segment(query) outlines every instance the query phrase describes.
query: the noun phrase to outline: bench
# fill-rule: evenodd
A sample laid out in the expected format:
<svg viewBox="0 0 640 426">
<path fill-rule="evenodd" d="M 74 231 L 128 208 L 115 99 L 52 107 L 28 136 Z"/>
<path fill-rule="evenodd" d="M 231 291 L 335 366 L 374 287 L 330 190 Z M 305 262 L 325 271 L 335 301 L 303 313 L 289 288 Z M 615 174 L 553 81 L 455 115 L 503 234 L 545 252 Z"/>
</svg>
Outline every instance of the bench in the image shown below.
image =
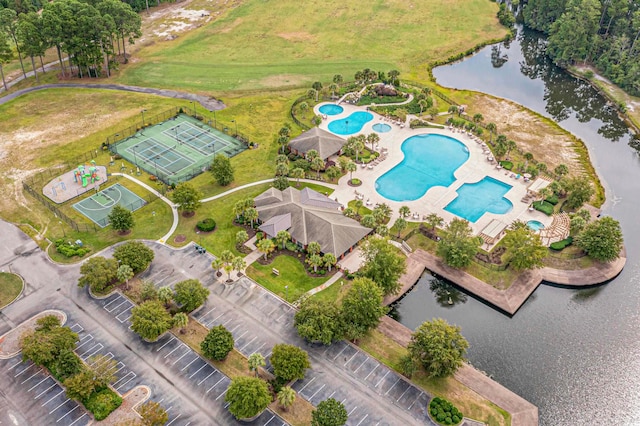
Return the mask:
<svg viewBox="0 0 640 426">
<path fill-rule="evenodd" d="M 280 274 L 278 269 L 274 268 L 272 268 L 272 273 L 277 276 L 281 275 Z"/>
</svg>

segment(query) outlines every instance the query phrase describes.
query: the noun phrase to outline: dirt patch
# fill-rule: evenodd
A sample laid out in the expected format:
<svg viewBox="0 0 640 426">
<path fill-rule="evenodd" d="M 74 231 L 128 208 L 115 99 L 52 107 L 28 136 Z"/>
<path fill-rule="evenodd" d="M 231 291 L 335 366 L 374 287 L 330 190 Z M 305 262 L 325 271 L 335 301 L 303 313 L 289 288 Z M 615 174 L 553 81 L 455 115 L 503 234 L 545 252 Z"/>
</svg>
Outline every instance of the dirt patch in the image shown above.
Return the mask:
<svg viewBox="0 0 640 426">
<path fill-rule="evenodd" d="M 315 37 L 311 34 L 304 32 L 292 32 L 290 33 L 278 33 L 277 35 L 282 38 L 288 41 L 297 42 L 304 42 L 313 40 Z"/>
<path fill-rule="evenodd" d="M 176 235 L 175 239 L 174 237 L 174 242 L 177 243 L 181 243 L 185 241 L 186 241 L 186 236 L 182 234 L 178 234 L 180 235 Z"/>
</svg>

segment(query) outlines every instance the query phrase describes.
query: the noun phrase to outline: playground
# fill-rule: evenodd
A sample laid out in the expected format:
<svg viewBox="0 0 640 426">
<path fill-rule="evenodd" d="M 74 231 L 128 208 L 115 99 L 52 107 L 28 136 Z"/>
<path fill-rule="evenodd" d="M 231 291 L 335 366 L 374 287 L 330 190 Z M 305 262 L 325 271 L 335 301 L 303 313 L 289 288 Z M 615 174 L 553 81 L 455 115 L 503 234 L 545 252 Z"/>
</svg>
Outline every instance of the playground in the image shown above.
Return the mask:
<svg viewBox="0 0 640 426">
<path fill-rule="evenodd" d="M 139 209 L 145 205 L 147 202 L 123 186 L 118 183 L 115 184 L 89 197 L 72 205 L 72 207 L 102 228 L 106 227 L 109 223 L 108 217 L 113 207 L 117 204 L 133 212 Z"/>
<path fill-rule="evenodd" d="M 225 133 L 215 129 L 185 114 L 180 114 L 175 117 L 159 124 L 142 129 L 132 136 L 124 140 L 111 145 L 111 151 L 148 173 L 154 175 L 167 184 L 179 183 L 190 179 L 206 170 L 215 155 L 220 154 L 230 157 L 236 155 L 246 149 L 244 143 Z"/>
<path fill-rule="evenodd" d="M 43 194 L 56 203 L 63 203 L 86 192 L 107 181 L 107 172 L 106 167 L 96 165 L 94 160 L 89 163 L 80 166 L 55 178 L 46 184 L 43 188 Z"/>
</svg>

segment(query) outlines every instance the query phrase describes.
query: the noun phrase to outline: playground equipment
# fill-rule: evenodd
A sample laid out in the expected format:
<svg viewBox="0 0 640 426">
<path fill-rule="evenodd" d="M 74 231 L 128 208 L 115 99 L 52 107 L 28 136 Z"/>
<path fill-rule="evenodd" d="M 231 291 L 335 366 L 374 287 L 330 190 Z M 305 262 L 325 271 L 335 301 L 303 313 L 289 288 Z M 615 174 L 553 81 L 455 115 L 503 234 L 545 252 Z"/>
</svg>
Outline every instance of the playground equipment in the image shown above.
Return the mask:
<svg viewBox="0 0 640 426">
<path fill-rule="evenodd" d="M 61 190 L 62 191 L 66 191 L 66 186 L 64 182 L 60 179 L 59 178 L 59 182 L 53 185 L 51 189 L 52 195 L 55 197 L 57 197 L 57 189 Z"/>
<path fill-rule="evenodd" d="M 91 165 L 79 165 L 74 174 L 74 180 L 77 184 L 81 182 L 83 188 L 87 186 L 89 182 L 93 183 L 101 179 L 98 175 L 98 169 L 95 164 L 95 161 L 91 160 Z"/>
</svg>

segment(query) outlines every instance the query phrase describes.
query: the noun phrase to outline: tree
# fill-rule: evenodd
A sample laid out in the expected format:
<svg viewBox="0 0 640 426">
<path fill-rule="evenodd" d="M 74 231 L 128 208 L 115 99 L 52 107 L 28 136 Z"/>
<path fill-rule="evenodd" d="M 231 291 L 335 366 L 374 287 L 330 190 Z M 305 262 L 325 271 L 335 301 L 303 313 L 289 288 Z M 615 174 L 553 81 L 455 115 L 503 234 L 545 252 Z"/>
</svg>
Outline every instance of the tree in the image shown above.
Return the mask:
<svg viewBox="0 0 640 426">
<path fill-rule="evenodd" d="M 371 214 L 367 214 L 362 217 L 361 221 L 361 225 L 367 228 L 369 228 L 373 229 L 377 226 L 377 221 L 375 217 Z"/>
<path fill-rule="evenodd" d="M 563 164 L 561 164 L 554 168 L 554 172 L 558 177 L 560 179 L 567 174 L 568 174 L 569 170 L 567 166 Z"/>
<path fill-rule="evenodd" d="M 18 40 L 18 28 L 17 13 L 12 9 L 8 8 L 0 9 L 0 31 L 9 35 L 13 42 L 13 44 L 16 48 L 17 54 L 23 74 L 25 80 L 27 77 L 22 59 L 22 53 L 20 48 L 20 44 Z"/>
<path fill-rule="evenodd" d="M 265 261 L 267 260 L 267 256 L 275 249 L 275 245 L 271 239 L 269 238 L 265 238 L 259 241 L 258 241 L 256 245 L 259 251 L 263 253 Z"/>
<path fill-rule="evenodd" d="M 152 300 L 145 302 L 138 306 L 134 307 L 131 311 L 131 329 L 139 335 L 145 340 L 154 341 L 163 333 L 170 329 L 172 324 L 172 320 L 171 316 L 164 307 L 161 302 Z"/>
<path fill-rule="evenodd" d="M 337 84 L 341 84 L 343 81 L 343 76 L 340 74 L 335 74 L 333 77 L 332 81 Z"/>
<path fill-rule="evenodd" d="M 382 237 L 384 237 L 388 236 L 389 232 L 389 228 L 385 225 L 378 225 L 376 228 L 376 234 L 377 234 Z"/>
<path fill-rule="evenodd" d="M 78 286 L 81 287 L 89 286 L 92 292 L 102 293 L 117 278 L 118 266 L 117 260 L 113 259 L 107 259 L 100 256 L 88 258 L 81 266 L 80 269 L 81 276 L 78 282 Z"/>
<path fill-rule="evenodd" d="M 408 225 L 407 221 L 404 218 L 400 217 L 395 220 L 393 227 L 397 230 L 397 237 L 400 238 L 401 232 L 405 229 L 406 229 Z"/>
<path fill-rule="evenodd" d="M 143 425 L 148 426 L 163 426 L 168 420 L 168 414 L 164 408 L 157 402 L 149 401 L 139 406 L 136 410 L 142 418 Z"/>
<path fill-rule="evenodd" d="M 79 372 L 83 366 L 78 356 L 70 350 L 63 350 L 58 353 L 56 359 L 51 363 L 47 365 L 55 377 L 58 377 L 60 381 L 64 381 L 67 378 L 71 377 Z"/>
<path fill-rule="evenodd" d="M 333 83 L 329 85 L 328 88 L 331 92 L 331 95 L 332 99 L 335 95 L 335 92 L 339 90 L 339 88 L 338 84 L 334 83 Z"/>
<path fill-rule="evenodd" d="M 92 375 L 92 379 L 96 388 L 104 388 L 116 381 L 117 361 L 104 355 L 94 355 L 88 359 L 88 368 Z"/>
<path fill-rule="evenodd" d="M 443 377 L 451 375 L 461 366 L 465 359 L 466 350 L 469 346 L 467 340 L 460 334 L 460 327 L 449 325 L 444 319 L 435 319 L 432 321 L 427 321 L 420 325 L 412 335 L 411 341 L 408 347 L 410 354 L 423 365 L 430 377 L 434 378 Z"/>
<path fill-rule="evenodd" d="M 295 179 L 297 180 L 296 186 L 300 187 L 300 179 L 305 177 L 305 170 L 299 167 L 295 167 L 297 168 L 293 168 L 290 172 L 290 176 Z"/>
<path fill-rule="evenodd" d="M 6 93 L 8 89 L 5 78 L 3 67 L 3 65 L 9 62 L 13 57 L 13 53 L 9 44 L 9 38 L 4 32 L 0 30 L 0 76 Z"/>
<path fill-rule="evenodd" d="M 623 246 L 623 237 L 619 222 L 610 217 L 605 216 L 586 225 L 585 229 L 579 234 L 575 240 L 576 245 L 582 249 L 590 258 L 603 262 L 609 262 L 618 258 Z"/>
<path fill-rule="evenodd" d="M 174 300 L 180 305 L 183 312 L 191 312 L 202 305 L 206 300 L 210 293 L 209 289 L 203 286 L 199 280 L 195 279 L 189 279 L 176 283 L 174 287 L 175 291 Z"/>
<path fill-rule="evenodd" d="M 234 179 L 234 170 L 228 157 L 221 155 L 216 155 L 212 163 L 211 167 L 211 171 L 217 183 L 221 186 L 226 186 L 230 184 Z"/>
<path fill-rule="evenodd" d="M 201 206 L 200 200 L 203 196 L 200 191 L 196 190 L 194 186 L 187 182 L 183 182 L 176 186 L 171 195 L 172 201 L 179 207 L 177 208 L 187 214 L 192 213 Z"/>
<path fill-rule="evenodd" d="M 323 170 L 325 166 L 325 163 L 323 159 L 319 157 L 316 157 L 311 160 L 311 168 L 317 172 L 317 177 L 319 178 L 320 169 L 321 170 Z"/>
<path fill-rule="evenodd" d="M 219 258 L 215 258 L 212 262 L 212 264 L 211 265 L 214 270 L 216 270 L 216 275 L 219 275 L 220 273 L 220 269 L 224 266 L 224 262 Z"/>
<path fill-rule="evenodd" d="M 246 263 L 244 259 L 240 256 L 235 256 L 231 263 L 234 271 L 235 270 L 239 275 L 242 270 L 246 268 Z"/>
<path fill-rule="evenodd" d="M 172 322 L 173 327 L 179 328 L 180 333 L 183 334 L 185 333 L 185 329 L 187 326 L 189 322 L 189 318 L 187 314 L 183 312 L 179 312 L 174 315 Z"/>
<path fill-rule="evenodd" d="M 128 4 L 114 0 L 104 0 L 96 5 L 103 15 L 108 15 L 112 17 L 115 26 L 115 30 L 119 37 L 122 41 L 124 61 L 128 64 L 128 57 L 127 59 L 125 40 L 130 44 L 134 44 L 135 39 L 141 37 L 141 18 L 139 14 L 134 11 Z"/>
<path fill-rule="evenodd" d="M 318 95 L 321 90 L 322 90 L 323 86 L 321 82 L 317 81 L 312 84 L 312 88 L 316 91 L 316 96 L 315 100 L 317 103 L 318 99 Z"/>
<path fill-rule="evenodd" d="M 596 40 L 596 35 L 600 13 L 599 12 L 601 5 L 599 1 L 595 0 L 569 0 L 566 4 L 565 11 L 550 27 L 549 32 L 547 52 L 556 64 L 563 65 L 571 64 L 576 61 L 585 61 L 589 56 L 594 47 L 592 46 Z"/>
<path fill-rule="evenodd" d="M 335 166 L 330 166 L 325 170 L 325 174 L 329 180 L 333 181 L 341 175 L 341 170 L 339 167 Z"/>
<path fill-rule="evenodd" d="M 134 275 L 133 269 L 128 265 L 124 264 L 119 266 L 117 272 L 117 278 L 120 282 L 124 281 L 125 283 L 125 287 L 128 288 L 128 282 Z"/>
<path fill-rule="evenodd" d="M 277 233 L 275 238 L 278 243 L 280 244 L 282 249 L 284 250 L 287 242 L 291 239 L 291 236 L 289 232 L 285 230 L 282 230 Z"/>
<path fill-rule="evenodd" d="M 354 180 L 353 179 L 353 172 L 357 171 L 357 165 L 353 161 L 349 161 L 346 165 L 346 171 L 350 173 L 350 181 Z"/>
<path fill-rule="evenodd" d="M 300 337 L 310 342 L 319 342 L 328 345 L 343 338 L 344 329 L 341 316 L 341 310 L 335 303 L 327 301 L 323 301 L 311 298 L 306 298 L 301 304 L 299 309 L 296 313 L 294 319 L 294 324 Z"/>
<path fill-rule="evenodd" d="M 382 203 L 380 204 L 374 208 L 373 212 L 372 212 L 380 224 L 386 221 L 390 218 L 390 217 L 392 213 L 392 209 L 386 203 Z"/>
<path fill-rule="evenodd" d="M 399 215 L 403 218 L 405 219 L 411 215 L 411 211 L 409 207 L 405 205 L 404 205 L 399 208 Z"/>
<path fill-rule="evenodd" d="M 17 31 L 18 41 L 22 46 L 25 55 L 30 57 L 34 74 L 39 84 L 39 80 L 35 63 L 34 57 L 42 57 L 48 47 L 44 34 L 41 16 L 32 10 L 31 12 L 20 14 L 18 17 L 18 22 Z"/>
<path fill-rule="evenodd" d="M 115 248 L 113 253 L 113 257 L 122 264 L 129 265 L 133 270 L 136 273 L 146 269 L 154 258 L 154 251 L 148 247 L 144 243 L 137 241 L 130 241 Z"/>
<path fill-rule="evenodd" d="M 507 251 L 507 256 L 510 267 L 517 271 L 543 267 L 543 260 L 547 254 L 547 249 L 542 243 L 540 236 L 527 227 L 523 222 L 519 222 L 525 226 L 512 225 L 512 229 L 508 231 L 503 241 Z"/>
<path fill-rule="evenodd" d="M 159 288 L 157 292 L 157 299 L 161 301 L 167 308 L 172 301 L 173 301 L 174 293 L 170 286 L 164 286 L 160 288 Z"/>
<path fill-rule="evenodd" d="M 140 294 L 142 301 L 155 300 L 159 299 L 158 298 L 158 291 L 156 287 L 152 282 L 146 281 L 142 283 L 142 285 L 141 294 Z"/>
<path fill-rule="evenodd" d="M 245 230 L 241 230 L 236 233 L 235 241 L 236 239 L 236 246 L 239 247 L 243 245 L 249 238 L 248 234 Z"/>
<path fill-rule="evenodd" d="M 478 250 L 482 241 L 479 237 L 473 236 L 473 231 L 466 220 L 456 218 L 452 220 L 446 228 L 442 232 L 442 236 L 437 247 L 437 252 L 438 256 L 442 257 L 446 264 L 455 268 L 463 268 L 469 265 Z"/>
<path fill-rule="evenodd" d="M 21 336 L 21 347 L 23 361 L 28 359 L 39 365 L 47 365 L 56 360 L 60 353 L 67 351 L 73 351 L 79 336 L 68 327 L 61 327 L 58 319 L 57 324 L 51 318 L 51 326 L 40 328 L 40 325 L 35 330 L 28 332 Z M 39 324 L 46 318 L 38 319 Z"/>
<path fill-rule="evenodd" d="M 378 134 L 376 133 L 371 133 L 366 136 L 366 141 L 371 144 L 371 148 L 373 152 L 374 149 L 374 146 L 378 144 L 380 140 L 380 138 Z"/>
<path fill-rule="evenodd" d="M 592 197 L 594 190 L 587 177 L 580 177 L 575 177 L 564 180 L 563 187 L 567 194 L 566 200 L 563 207 L 570 209 L 578 209 Z"/>
<path fill-rule="evenodd" d="M 225 359 L 234 346 L 234 339 L 232 334 L 223 325 L 219 325 L 211 328 L 207 335 L 201 343 L 200 347 L 204 355 L 216 361 L 221 361 Z"/>
<path fill-rule="evenodd" d="M 259 212 L 254 207 L 250 207 L 245 210 L 243 215 L 244 219 L 250 221 L 251 226 L 253 229 L 254 223 L 259 217 Z"/>
<path fill-rule="evenodd" d="M 287 177 L 283 176 L 277 176 L 273 181 L 272 183 L 274 188 L 278 189 L 279 190 L 284 190 L 290 186 L 290 183 Z"/>
<path fill-rule="evenodd" d="M 307 256 L 306 261 L 309 265 L 313 267 L 315 273 L 317 272 L 317 268 L 323 264 L 323 260 L 321 256 L 317 254 L 312 254 L 314 255 Z"/>
<path fill-rule="evenodd" d="M 117 204 L 113 208 L 108 216 L 108 219 L 114 230 L 124 233 L 129 230 L 133 228 L 134 222 L 133 215 L 131 211 Z"/>
<path fill-rule="evenodd" d="M 308 358 L 307 352 L 296 346 L 285 344 L 277 344 L 273 347 L 270 361 L 273 367 L 275 377 L 286 382 L 297 379 L 300 380 L 304 378 L 306 370 L 311 367 Z"/>
<path fill-rule="evenodd" d="M 258 377 L 260 368 L 265 366 L 266 362 L 263 355 L 259 352 L 255 352 L 248 357 L 248 362 L 249 370 L 254 373 L 256 377 Z"/>
<path fill-rule="evenodd" d="M 348 414 L 343 404 L 333 398 L 329 398 L 319 403 L 317 407 L 312 413 L 312 417 L 311 426 L 341 426 L 345 425 L 348 419 Z"/>
<path fill-rule="evenodd" d="M 276 176 L 285 176 L 289 174 L 289 168 L 287 164 L 281 163 L 276 165 Z"/>
<path fill-rule="evenodd" d="M 291 387 L 287 386 L 283 386 L 277 394 L 276 398 L 279 404 L 285 412 L 290 406 L 292 406 L 295 401 L 296 397 L 296 392 Z"/>
<path fill-rule="evenodd" d="M 78 401 L 85 401 L 95 390 L 95 386 L 91 372 L 85 368 L 75 375 L 64 380 L 63 384 L 66 389 L 66 394 L 68 398 Z"/>
<path fill-rule="evenodd" d="M 311 241 L 307 246 L 306 250 L 308 255 L 309 254 L 311 255 L 318 254 L 321 252 L 321 247 L 319 243 L 315 241 Z"/>
<path fill-rule="evenodd" d="M 512 140 L 507 140 L 506 144 L 505 144 L 507 149 L 506 153 L 506 157 L 509 158 L 509 155 L 512 150 L 517 148 L 517 144 Z"/>
<path fill-rule="evenodd" d="M 432 232 L 434 232 L 436 227 L 439 227 L 443 225 L 444 221 L 438 214 L 434 213 L 431 213 L 426 217 L 425 222 L 430 228 Z"/>
<path fill-rule="evenodd" d="M 371 329 L 376 327 L 379 323 L 381 317 L 387 313 L 387 308 L 382 305 L 383 297 L 383 293 L 380 287 L 369 278 L 356 278 L 353 282 L 352 286 L 344 297 L 342 304 L 342 317 L 345 328 L 345 336 L 350 340 L 356 340 L 362 337 Z"/>
<path fill-rule="evenodd" d="M 400 288 L 399 278 L 405 272 L 406 266 L 404 257 L 398 255 L 396 250 L 386 239 L 376 238 L 368 238 L 361 246 L 362 253 L 361 256 L 364 261 L 361 271 L 362 275 L 372 280 L 380 287 L 384 295 L 395 294 Z"/>
<path fill-rule="evenodd" d="M 493 138 L 492 140 L 493 134 L 497 131 L 497 127 L 495 123 L 494 123 L 491 122 L 486 125 L 487 130 L 489 130 L 490 134 L 490 143 L 493 143 Z"/>
<path fill-rule="evenodd" d="M 337 260 L 336 256 L 332 253 L 325 253 L 322 259 L 323 263 L 326 267 L 327 267 L 329 271 L 331 271 L 333 266 L 336 264 Z"/>
<path fill-rule="evenodd" d="M 261 379 L 243 376 L 240 376 L 233 379 L 230 384 L 225 395 L 225 401 L 229 403 L 228 411 L 238 419 L 248 419 L 253 417 L 264 411 L 271 402 L 272 398 L 267 383 Z"/>
</svg>

